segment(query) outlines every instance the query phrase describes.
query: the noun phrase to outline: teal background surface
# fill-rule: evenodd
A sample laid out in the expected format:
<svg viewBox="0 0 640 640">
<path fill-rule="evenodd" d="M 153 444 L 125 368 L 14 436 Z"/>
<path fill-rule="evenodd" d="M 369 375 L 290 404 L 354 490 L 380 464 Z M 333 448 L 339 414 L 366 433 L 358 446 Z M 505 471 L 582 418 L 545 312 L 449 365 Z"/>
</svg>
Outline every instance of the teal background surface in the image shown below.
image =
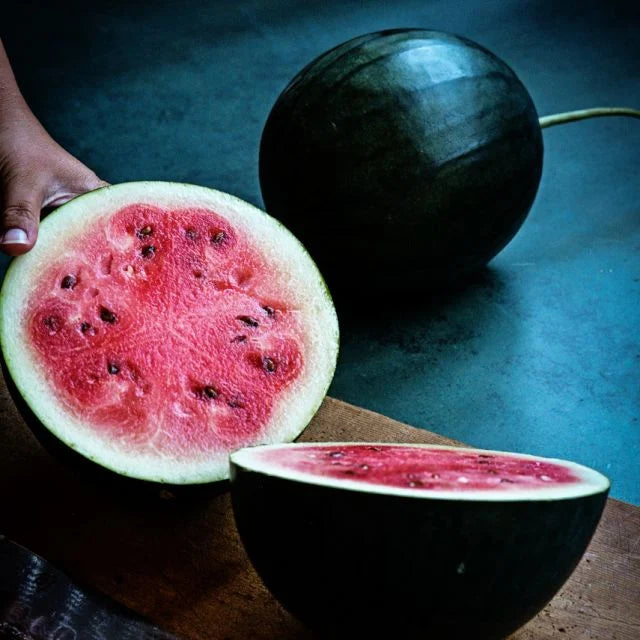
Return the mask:
<svg viewBox="0 0 640 640">
<path fill-rule="evenodd" d="M 640 18 L 630 3 L 585 1 L 577 12 L 574 3 L 533 0 L 359 2 L 270 0 L 131 3 L 116 0 L 90 3 L 22 2 L 5 11 L 0 31 L 27 99 L 54 138 L 110 182 L 150 179 L 182 181 L 212 186 L 262 206 L 257 169 L 259 137 L 271 105 L 294 74 L 321 52 L 347 39 L 370 31 L 398 27 L 424 27 L 454 32 L 479 42 L 505 60 L 527 86 L 541 115 L 590 106 L 640 106 Z M 398 307 L 380 299 L 341 311 L 342 351 L 330 395 L 479 446 L 569 458 L 601 470 L 613 480 L 612 495 L 640 505 L 640 121 L 611 117 L 545 130 L 545 166 L 539 193 L 527 221 L 509 246 L 462 289 L 409 300 Z"/>
</svg>

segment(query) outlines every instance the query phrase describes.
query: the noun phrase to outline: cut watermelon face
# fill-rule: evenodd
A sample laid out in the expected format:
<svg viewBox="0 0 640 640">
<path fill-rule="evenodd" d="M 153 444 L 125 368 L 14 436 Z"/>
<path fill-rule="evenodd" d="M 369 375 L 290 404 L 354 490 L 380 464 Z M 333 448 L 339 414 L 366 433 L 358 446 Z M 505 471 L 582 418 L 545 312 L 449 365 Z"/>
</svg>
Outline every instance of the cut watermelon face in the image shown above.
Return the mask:
<svg viewBox="0 0 640 640">
<path fill-rule="evenodd" d="M 602 474 L 573 462 L 498 451 L 419 444 L 339 443 L 276 444 L 246 448 L 231 454 L 231 496 L 236 526 L 251 562 L 267 588 L 291 614 L 326 638 L 415 638 L 503 640 L 542 610 L 571 574 L 584 553 L 600 519 L 608 495 L 609 481 Z"/>
<path fill-rule="evenodd" d="M 337 356 L 338 330 L 334 309 L 322 278 L 303 247 L 285 228 L 264 213 L 231 196 L 200 187 L 167 183 L 131 183 L 108 187 L 73 200 L 43 221 L 37 246 L 30 253 L 13 261 L 1 293 L 1 337 L 6 366 L 18 390 L 40 422 L 62 441 L 85 456 L 123 475 L 177 484 L 207 482 L 227 477 L 229 452 L 250 444 L 291 440 L 299 434 L 318 407 L 331 380 Z"/>
<path fill-rule="evenodd" d="M 598 493 L 608 488 L 608 480 L 596 471 L 575 463 L 521 454 L 437 445 L 405 445 L 374 443 L 328 443 L 318 444 L 298 443 L 294 445 L 276 445 L 248 448 L 231 455 L 234 464 L 258 473 L 266 473 L 275 477 L 326 486 L 413 497 L 437 498 L 461 500 L 509 500 L 567 498 Z"/>
</svg>

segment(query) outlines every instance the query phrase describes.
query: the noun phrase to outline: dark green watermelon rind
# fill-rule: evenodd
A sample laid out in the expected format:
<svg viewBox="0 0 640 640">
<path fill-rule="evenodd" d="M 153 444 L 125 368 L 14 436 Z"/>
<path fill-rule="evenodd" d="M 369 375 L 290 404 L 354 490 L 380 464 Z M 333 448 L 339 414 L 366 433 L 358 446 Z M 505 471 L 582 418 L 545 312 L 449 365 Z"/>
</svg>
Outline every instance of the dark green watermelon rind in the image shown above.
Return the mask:
<svg viewBox="0 0 640 640">
<path fill-rule="evenodd" d="M 536 109 L 525 87 L 509 66 L 482 46 L 453 34 L 417 29 L 384 31 L 355 38 L 316 58 L 292 80 L 273 106 L 265 125 L 260 146 L 260 183 L 266 211 L 282 220 L 305 244 L 322 269 L 335 295 L 356 293 L 364 287 L 389 294 L 396 291 L 438 289 L 462 281 L 493 258 L 515 235 L 532 207 L 542 173 L 543 143 Z M 373 120 L 370 115 L 376 95 L 384 110 L 393 96 L 380 97 L 364 80 L 352 88 L 350 78 L 371 64 L 382 64 L 397 54 L 413 50 L 412 41 L 422 38 L 441 41 L 475 53 L 471 64 L 485 67 L 473 77 L 490 83 L 492 94 L 502 94 L 510 120 L 497 120 L 492 114 L 493 98 L 472 107 L 462 88 L 467 76 L 446 85 L 427 85 L 428 91 L 437 91 L 437 100 L 448 100 L 448 112 L 472 113 L 489 121 L 492 144 L 472 149 L 441 165 L 427 165 L 428 156 L 401 142 L 402 136 L 417 136 L 409 124 L 402 130 L 385 133 L 383 116 Z M 469 121 L 463 120 L 435 135 L 465 138 Z M 349 86 L 348 114 L 343 101 L 334 106 L 336 90 Z M 414 96 L 401 97 L 411 105 L 425 98 L 417 88 Z M 446 213 L 447 219 L 430 218 L 431 209 Z M 392 106 L 395 113 L 411 109 L 400 102 Z M 476 175 L 473 186 L 461 182 L 462 177 Z M 421 173 L 412 181 L 402 176 L 417 171 Z M 500 187 L 488 192 L 486 186 L 495 182 Z M 474 215 L 464 217 L 463 212 L 473 207 Z M 497 162 L 506 152 L 510 161 Z"/>
<path fill-rule="evenodd" d="M 330 637 L 389 637 L 499 640 L 534 617 L 558 591 L 579 562 L 597 526 L 608 495 L 608 488 L 582 497 L 555 500 L 491 501 L 434 500 L 345 490 L 280 478 L 232 464 L 231 491 L 235 520 L 248 555 L 266 586 L 295 617 Z"/>
<path fill-rule="evenodd" d="M 138 475 L 127 473 L 82 450 L 82 447 L 72 440 L 64 438 L 64 427 L 57 428 L 44 419 L 38 409 L 38 399 L 31 396 L 29 389 L 22 387 L 16 381 L 15 371 L 21 366 L 12 360 L 6 358 L 6 346 L 8 341 L 13 339 L 11 335 L 5 335 L 0 329 L 1 368 L 10 394 L 19 412 L 40 443 L 55 457 L 68 464 L 73 468 L 87 474 L 100 483 L 125 480 L 125 485 L 155 490 L 160 486 L 179 493 L 187 486 L 216 485 L 216 491 L 227 486 L 228 470 L 223 470 L 195 482 L 171 482 L 160 476 L 147 477 L 142 473 Z M 317 266 L 302 243 L 279 221 L 253 205 L 249 205 L 257 213 L 262 214 L 291 237 L 313 267 L 319 288 L 322 292 L 330 308 L 334 308 L 331 294 Z M 4 315 L 8 297 L 7 284 L 26 256 L 19 256 L 11 260 L 0 290 L 0 318 Z M 304 430 L 320 407 L 331 383 L 331 374 L 326 385 L 315 402 L 309 409 L 307 416 L 292 439 L 296 437 Z M 55 210 L 41 221 L 41 231 L 46 230 L 51 221 L 66 213 L 67 209 L 65 204 Z M 116 188 L 121 185 L 110 185 L 75 197 L 69 204 L 91 198 L 97 193 Z M 173 182 L 163 182 L 162 185 L 212 190 L 202 186 Z M 336 321 L 335 345 L 336 349 L 336 358 L 334 362 L 334 372 L 339 346 L 339 329 Z M 122 183 L 122 186 L 133 185 L 154 185 L 151 181 Z M 222 194 L 244 206 L 249 204 L 227 194 Z"/>
</svg>

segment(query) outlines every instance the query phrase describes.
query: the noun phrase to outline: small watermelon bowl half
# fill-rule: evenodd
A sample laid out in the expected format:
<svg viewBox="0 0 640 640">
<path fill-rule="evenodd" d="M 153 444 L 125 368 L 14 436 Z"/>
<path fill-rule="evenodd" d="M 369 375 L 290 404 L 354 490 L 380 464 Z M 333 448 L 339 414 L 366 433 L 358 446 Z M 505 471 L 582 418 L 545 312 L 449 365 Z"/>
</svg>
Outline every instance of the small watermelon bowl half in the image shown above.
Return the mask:
<svg viewBox="0 0 640 640">
<path fill-rule="evenodd" d="M 230 195 L 206 187 L 166 182 L 134 182 L 107 186 L 74 199 L 43 219 L 35 248 L 11 262 L 0 293 L 0 339 L 6 383 L 21 414 L 45 447 L 103 476 L 129 478 L 147 483 L 179 486 L 215 483 L 228 478 L 230 452 L 246 445 L 291 441 L 305 428 L 324 398 L 334 372 L 338 348 L 338 324 L 331 298 L 319 271 L 304 248 L 285 227 L 260 210 Z"/>
<path fill-rule="evenodd" d="M 572 462 L 520 454 L 447 446 L 369 443 L 290 443 L 246 448 L 231 454 L 231 494 L 236 525 L 249 557 L 266 586 L 288 611 L 325 637 L 492 640 L 504 638 L 535 616 L 553 597 L 574 570 L 598 525 L 609 490 L 609 480 L 598 472 Z"/>
</svg>

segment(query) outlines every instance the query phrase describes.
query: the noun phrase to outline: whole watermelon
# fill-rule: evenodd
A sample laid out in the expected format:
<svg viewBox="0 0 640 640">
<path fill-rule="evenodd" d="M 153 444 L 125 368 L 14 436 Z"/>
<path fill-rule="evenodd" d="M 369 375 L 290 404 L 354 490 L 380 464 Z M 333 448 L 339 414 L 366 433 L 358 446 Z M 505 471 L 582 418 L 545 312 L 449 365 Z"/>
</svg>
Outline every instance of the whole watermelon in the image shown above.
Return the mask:
<svg viewBox="0 0 640 640">
<path fill-rule="evenodd" d="M 463 277 L 489 262 L 510 240 L 522 224 L 534 200 L 541 176 L 543 148 L 539 119 L 529 93 L 511 69 L 491 52 L 468 39 L 432 30 L 406 29 L 384 31 L 357 37 L 321 55 L 298 74 L 280 95 L 265 124 L 260 147 L 260 181 L 265 208 L 302 239 L 335 290 L 354 292 L 372 289 L 380 292 L 441 286 Z"/>
</svg>

